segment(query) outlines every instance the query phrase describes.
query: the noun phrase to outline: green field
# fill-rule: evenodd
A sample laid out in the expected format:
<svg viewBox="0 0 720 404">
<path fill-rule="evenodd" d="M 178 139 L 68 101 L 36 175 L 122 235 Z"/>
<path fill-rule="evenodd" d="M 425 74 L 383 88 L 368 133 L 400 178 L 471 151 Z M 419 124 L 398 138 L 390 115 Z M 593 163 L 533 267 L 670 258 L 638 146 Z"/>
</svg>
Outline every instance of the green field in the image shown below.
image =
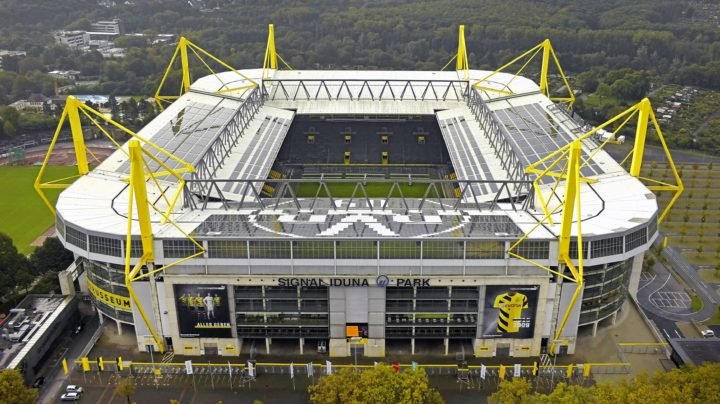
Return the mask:
<svg viewBox="0 0 720 404">
<path fill-rule="evenodd" d="M 720 233 L 717 228 L 720 223 L 720 211 L 716 208 L 720 202 L 720 165 L 681 163 L 678 167 L 685 186 L 685 190 L 662 224 L 661 229 L 665 236 L 669 237 L 669 243 L 684 250 L 683 255 L 690 264 L 715 266 L 720 256 Z M 644 167 L 647 171 L 647 177 L 669 182 L 673 182 L 671 173 L 667 165 L 659 163 L 651 163 L 648 167 Z M 659 207 L 664 208 L 672 196 L 671 192 L 662 192 L 658 198 Z"/>
<path fill-rule="evenodd" d="M 3 195 L 0 199 L 0 231 L 9 235 L 13 240 L 18 250 L 26 254 L 32 251 L 30 244 L 53 224 L 54 217 L 33 189 L 33 183 L 39 171 L 39 167 L 0 167 L 0 188 Z M 53 180 L 71 176 L 76 174 L 76 167 L 48 167 L 44 180 Z M 47 194 L 52 203 L 56 201 L 60 190 L 47 190 Z"/>
<path fill-rule="evenodd" d="M 383 198 L 387 197 L 392 187 L 392 183 L 372 182 L 372 179 L 368 179 L 368 183 L 364 186 L 369 198 Z M 351 197 L 356 187 L 356 183 L 335 183 L 331 182 L 326 184 L 334 198 L 342 197 L 345 198 Z M 424 184 L 416 183 L 412 185 L 405 183 L 398 183 L 402 191 L 403 196 L 413 198 L 422 198 L 427 190 L 428 184 Z M 299 183 L 295 189 L 297 197 L 314 197 L 318 191 L 319 183 Z M 359 187 L 355 193 L 355 198 L 360 198 L 364 197 L 363 192 Z M 392 197 L 400 197 L 400 191 L 396 188 L 393 192 Z M 318 196 L 321 197 L 328 197 L 323 187 Z M 428 196 L 430 198 L 437 198 L 437 194 L 432 190 Z M 439 188 L 438 192 L 442 192 Z"/>
</svg>

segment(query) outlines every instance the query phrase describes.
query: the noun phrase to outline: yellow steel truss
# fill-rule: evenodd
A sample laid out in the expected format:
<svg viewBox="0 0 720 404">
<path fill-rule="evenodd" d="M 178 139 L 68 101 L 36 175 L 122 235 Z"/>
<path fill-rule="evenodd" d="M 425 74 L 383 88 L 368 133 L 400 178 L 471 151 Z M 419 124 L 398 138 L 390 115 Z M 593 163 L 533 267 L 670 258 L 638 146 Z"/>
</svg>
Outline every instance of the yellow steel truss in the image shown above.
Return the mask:
<svg viewBox="0 0 720 404">
<path fill-rule="evenodd" d="M 561 153 L 539 177 L 545 176 L 549 170 L 564 161 L 562 175 L 555 177 L 556 182 L 553 188 L 553 193 L 560 181 L 564 180 L 565 190 L 564 200 L 550 212 L 545 208 L 545 216 L 535 226 L 512 245 L 508 250 L 509 255 L 534 265 L 569 281 L 576 283 L 577 287 L 559 325 L 556 328 L 556 334 L 553 342 L 550 347 L 551 354 L 555 354 L 555 343 L 560 340 L 564 328 L 572 310 L 583 288 L 583 260 L 581 214 L 581 200 L 579 190 L 580 185 L 581 149 L 580 139 L 569 144 L 566 150 Z M 519 245 L 536 229 L 546 223 L 552 223 L 551 216 L 561 208 L 563 209 L 558 240 L 558 271 L 521 256 L 516 251 Z M 570 257 L 570 244 L 572 233 L 573 220 L 576 224 L 576 233 L 578 257 L 576 266 Z M 565 269 L 569 270 L 569 275 L 565 273 Z M 540 198 L 542 193 L 538 192 Z"/>
<path fill-rule="evenodd" d="M 456 69 L 460 74 L 462 79 L 466 80 L 469 79 L 469 64 L 467 54 L 465 38 L 465 34 L 464 25 L 459 25 L 458 42 L 458 47 L 456 55 L 451 58 L 450 61 L 440 70 L 444 70 L 451 65 L 454 60 L 456 63 Z"/>
<path fill-rule="evenodd" d="M 269 76 L 271 70 L 277 70 L 279 65 L 278 64 L 278 59 L 284 64 L 287 69 L 292 70 L 294 69 L 277 53 L 275 43 L 274 24 L 269 24 L 268 29 L 268 36 L 266 49 L 263 64 L 262 76 L 263 80 L 271 78 Z"/>
<path fill-rule="evenodd" d="M 87 152 L 99 163 L 99 161 L 85 145 L 82 127 L 81 116 L 105 136 L 120 150 L 129 157 L 128 151 L 123 148 L 100 122 L 118 129 L 157 151 L 166 157 L 179 163 L 182 167 L 178 169 L 171 170 L 156 157 L 150 157 L 165 170 L 151 174 L 148 169 L 148 176 L 155 180 L 160 177 L 171 175 L 179 177 L 180 183 L 174 195 L 171 199 L 164 198 L 167 205 L 165 216 L 169 215 L 173 209 L 180 195 L 184 181 L 178 174 L 195 171 L 192 165 L 176 157 L 167 151 L 148 140 L 83 103 L 73 96 L 69 96 L 42 165 L 34 183 L 35 190 L 51 212 L 55 215 L 55 208 L 44 193 L 44 189 L 65 189 L 72 184 L 65 181 L 88 174 L 89 170 Z M 43 178 L 58 138 L 66 121 L 69 121 L 73 142 L 78 171 L 77 175 L 53 181 L 44 182 Z"/>
<path fill-rule="evenodd" d="M 175 265 L 204 254 L 204 248 L 192 237 L 175 223 L 168 214 L 163 212 L 147 199 L 146 183 L 149 178 L 153 180 L 156 186 L 161 189 L 154 175 L 146 175 L 147 161 L 143 158 L 146 156 L 159 164 L 179 181 L 182 179 L 180 175 L 155 158 L 151 152 L 141 146 L 139 140 L 130 140 L 128 147 L 131 168 L 129 181 L 128 198 L 127 228 L 125 258 L 125 284 L 133 301 L 161 352 L 165 350 L 164 342 L 155 330 L 134 290 L 132 283 L 155 274 Z M 150 207 L 163 217 L 162 223 L 169 222 L 198 248 L 198 252 L 159 268 L 152 268 L 155 258 L 154 253 L 152 225 L 150 215 Z M 137 219 L 140 229 L 142 249 L 142 254 L 135 265 L 131 266 L 132 225 L 134 220 L 133 208 L 137 209 Z M 147 273 L 142 271 L 147 266 Z"/>
<path fill-rule="evenodd" d="M 549 39 L 545 40 L 481 79 L 473 83 L 473 87 L 483 90 L 508 95 L 512 94 L 509 88 L 510 83 L 529 65 L 540 52 L 542 52 L 542 59 L 539 85 L 541 92 L 549 98 L 554 101 L 566 103 L 569 107 L 575 102 L 575 96 L 564 73 L 554 50 Z M 568 92 L 568 97 L 555 97 L 551 96 L 548 80 L 551 57 Z M 520 61 L 525 61 L 516 72 L 511 80 L 504 84 L 505 89 L 500 89 L 492 87 L 488 87 L 485 83 L 489 84 L 492 77 Z"/>
<path fill-rule="evenodd" d="M 658 223 L 662 222 L 684 190 L 683 184 L 652 108 L 651 102 L 646 98 L 602 124 L 580 136 L 578 140 L 582 141 L 590 137 L 600 130 L 612 125 L 617 124 L 611 135 L 581 163 L 580 168 L 584 167 L 595 155 L 609 143 L 613 143 L 616 136 L 625 125 L 637 116 L 637 122 L 635 139 L 633 147 L 620 164 L 624 164 L 631 155 L 632 161 L 629 174 L 644 181 L 649 189 L 657 192 L 670 191 L 675 193 L 658 218 Z M 673 173 L 674 183 L 669 183 L 642 176 L 642 168 L 644 151 L 649 122 L 652 122 L 654 130 L 663 149 L 669 165 Z M 558 149 L 544 158 L 528 166 L 525 171 L 532 174 L 553 176 L 559 178 L 563 177 L 562 173 L 551 171 L 555 166 L 557 157 L 567 153 L 572 143 Z M 538 193 L 542 208 L 545 214 L 548 215 L 548 208 L 541 194 Z M 580 181 L 592 183 L 596 180 L 581 178 Z M 539 178 L 535 178 L 534 184 L 536 191 Z"/>
<path fill-rule="evenodd" d="M 181 37 L 171 59 L 169 64 L 162 77 L 154 98 L 160 109 L 164 109 L 165 105 L 172 102 L 190 89 L 191 82 L 190 71 L 190 62 L 189 55 L 194 55 L 209 72 L 222 84 L 221 88 L 216 92 L 220 94 L 257 87 L 258 83 L 237 70 L 184 37 Z M 182 78 L 178 95 L 163 95 L 164 86 L 168 77 L 174 66 L 177 59 L 181 60 L 180 63 Z M 221 80 L 218 74 L 208 63 L 204 57 L 206 57 L 237 75 L 243 84 L 239 86 L 234 86 Z"/>
</svg>

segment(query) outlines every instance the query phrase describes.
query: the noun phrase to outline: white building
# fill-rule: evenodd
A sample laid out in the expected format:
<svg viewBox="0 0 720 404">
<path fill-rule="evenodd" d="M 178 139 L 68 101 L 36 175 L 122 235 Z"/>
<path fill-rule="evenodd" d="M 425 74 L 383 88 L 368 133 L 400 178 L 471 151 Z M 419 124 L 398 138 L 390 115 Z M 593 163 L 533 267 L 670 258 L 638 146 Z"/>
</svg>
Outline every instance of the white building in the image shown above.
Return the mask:
<svg viewBox="0 0 720 404">
<path fill-rule="evenodd" d="M 90 41 L 90 37 L 88 33 L 84 31 L 77 30 L 75 31 L 60 31 L 55 33 L 55 37 L 56 43 L 68 46 L 72 48 L 78 48 L 88 46 Z"/>
<path fill-rule="evenodd" d="M 592 326 L 616 315 L 629 292 L 637 289 L 643 256 L 657 236 L 658 204 L 653 193 L 590 140 L 583 143 L 583 159 L 592 155 L 581 174 L 596 181 L 580 184 L 585 280 L 580 301 L 573 307 L 559 341 L 553 339 L 577 285 L 507 254 L 509 246 L 536 226 L 543 213 L 524 168 L 577 138 L 583 132 L 565 111 L 547 98 L 531 80 L 503 73 L 493 76 L 493 85 L 513 93 L 511 98 L 470 86 L 490 72 L 470 69 L 468 79 L 449 71 L 270 71 L 270 79 L 261 79 L 261 68 L 241 72 L 263 86 L 234 92 L 225 83 L 238 88 L 249 84 L 231 71 L 201 78 L 181 97 L 138 133 L 196 167 L 172 215 L 182 232 L 152 212 L 156 266 L 170 264 L 197 251 L 181 232 L 193 234 L 206 250 L 201 256 L 171 267 L 150 282 L 136 282 L 134 288 L 154 328 L 167 346 L 184 355 L 238 355 L 243 344 L 260 339 L 270 353 L 273 340 L 293 340 L 302 349 L 308 343 L 329 347 L 330 356 L 363 355 L 384 357 L 387 347 L 402 346 L 413 354 L 417 343 L 452 352 L 465 345 L 477 356 L 537 356 L 556 341 L 560 352 L 574 353 L 578 327 Z M 94 171 L 82 177 L 60 195 L 57 205 L 57 232 L 64 245 L 81 258 L 87 283 L 102 315 L 133 327 L 139 349 L 157 347 L 123 283 L 129 162 L 123 151 L 117 151 Z M 558 267 L 559 212 L 551 225 L 539 226 L 521 245 L 517 253 L 553 269 Z M 132 257 L 139 257 L 139 230 L 136 222 L 132 228 Z M 502 299 L 520 299 L 519 308 L 503 316 Z M 166 176 L 160 186 L 173 190 L 181 185 Z M 147 183 L 150 200 L 161 200 L 153 183 Z M 539 189 L 549 196 L 553 183 L 544 183 Z M 348 342 L 355 336 L 366 342 L 359 347 Z"/>
</svg>

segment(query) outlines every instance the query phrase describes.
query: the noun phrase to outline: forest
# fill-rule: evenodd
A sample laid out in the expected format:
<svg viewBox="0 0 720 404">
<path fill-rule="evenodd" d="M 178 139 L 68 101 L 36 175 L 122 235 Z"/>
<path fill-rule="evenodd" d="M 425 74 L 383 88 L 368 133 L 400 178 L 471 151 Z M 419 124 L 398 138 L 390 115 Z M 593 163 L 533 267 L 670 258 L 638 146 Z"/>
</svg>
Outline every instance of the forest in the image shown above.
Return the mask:
<svg viewBox="0 0 720 404">
<path fill-rule="evenodd" d="M 32 92 L 52 93 L 53 83 L 43 72 L 54 69 L 72 69 L 81 71 L 83 76 L 99 78 L 100 84 L 92 88 L 81 88 L 76 91 L 121 95 L 152 95 L 173 50 L 173 46 L 151 46 L 135 37 L 120 37 L 115 45 L 129 48 L 126 58 L 105 61 L 98 52 L 80 53 L 54 44 L 52 30 L 87 28 L 92 21 L 117 17 L 123 21 L 127 32 L 168 33 L 186 36 L 236 68 L 254 68 L 262 65 L 268 23 L 275 23 L 277 51 L 292 67 L 300 69 L 439 69 L 452 57 L 457 45 L 457 25 L 465 24 L 470 68 L 495 68 L 546 38 L 550 38 L 573 87 L 587 94 L 609 88 L 612 92 L 601 105 L 585 106 L 581 97 L 577 110 L 592 120 L 601 120 L 616 107 L 631 105 L 646 95 L 652 85 L 671 83 L 720 91 L 720 31 L 712 13 L 720 14 L 720 7 L 713 1 L 638 0 L 633 2 L 618 0 L 489 0 L 481 2 L 469 0 L 271 0 L 260 2 L 245 0 L 196 1 L 201 7 L 191 7 L 189 3 L 170 0 L 137 0 L 106 8 L 91 0 L 7 0 L 0 3 L 0 49 L 27 51 L 29 55 L 0 73 L 0 104 L 7 104 Z"/>
</svg>

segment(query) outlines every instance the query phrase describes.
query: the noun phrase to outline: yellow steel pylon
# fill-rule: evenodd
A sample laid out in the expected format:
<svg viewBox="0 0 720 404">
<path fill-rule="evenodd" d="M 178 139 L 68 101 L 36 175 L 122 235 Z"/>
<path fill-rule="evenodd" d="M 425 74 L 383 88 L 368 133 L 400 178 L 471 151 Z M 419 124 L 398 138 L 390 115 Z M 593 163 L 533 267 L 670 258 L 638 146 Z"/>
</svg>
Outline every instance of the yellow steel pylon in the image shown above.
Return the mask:
<svg viewBox="0 0 720 404">
<path fill-rule="evenodd" d="M 186 38 L 181 36 L 169 64 L 162 77 L 157 90 L 154 96 L 155 101 L 161 110 L 165 108 L 165 104 L 169 104 L 189 90 L 191 85 L 190 68 L 190 61 L 189 56 L 194 54 L 201 63 L 222 85 L 220 89 L 216 93 L 220 94 L 253 88 L 259 86 L 256 82 L 239 71 L 203 49 Z M 175 63 L 178 58 L 180 59 L 181 71 L 182 76 L 178 95 L 163 95 L 164 86 L 169 75 L 172 70 Z M 222 67 L 236 74 L 239 78 L 241 84 L 239 86 L 234 84 L 223 82 L 217 73 L 206 61 L 204 57 L 208 58 L 218 64 Z"/>
<path fill-rule="evenodd" d="M 529 65 L 540 52 L 542 52 L 542 60 L 539 84 L 541 92 L 549 98 L 554 101 L 566 103 L 570 106 L 575 102 L 575 96 L 564 73 L 549 39 L 545 40 L 481 79 L 472 84 L 474 87 L 482 90 L 508 95 L 512 94 L 509 88 L 510 83 Z M 548 79 L 550 63 L 551 57 L 568 92 L 568 97 L 551 97 Z M 488 86 L 492 77 L 513 65 L 521 60 L 525 60 L 521 67 L 516 71 L 513 77 L 506 83 L 502 83 L 506 89 L 502 89 Z"/>
<path fill-rule="evenodd" d="M 461 76 L 461 78 L 465 80 L 469 79 L 469 63 L 467 55 L 466 45 L 465 38 L 465 28 L 464 24 L 459 26 L 458 41 L 458 47 L 456 55 L 451 58 L 449 62 L 440 70 L 443 71 L 454 61 L 456 62 L 456 69 Z"/>
<path fill-rule="evenodd" d="M 166 170 L 154 173 L 147 172 L 149 177 L 157 178 L 169 175 L 190 172 L 194 172 L 192 165 L 176 157 L 169 152 L 83 103 L 73 96 L 68 96 L 64 109 L 37 177 L 34 183 L 35 190 L 51 212 L 55 215 L 55 208 L 44 193 L 45 189 L 65 189 L 71 185 L 68 181 L 89 173 L 88 152 L 98 164 L 100 162 L 85 145 L 81 117 L 85 119 L 86 123 L 95 127 L 120 150 L 129 157 L 128 153 L 114 138 L 100 122 L 103 122 L 127 134 L 133 138 L 141 141 L 147 146 L 157 151 L 162 155 L 179 163 L 182 168 L 170 170 L 155 157 L 152 158 Z M 78 170 L 78 174 L 73 176 L 51 181 L 44 182 L 44 175 L 58 138 L 66 121 L 69 121 L 74 147 Z M 167 205 L 166 215 L 169 215 L 178 199 L 185 180 L 180 178 L 181 183 L 172 199 L 164 198 Z"/>
<path fill-rule="evenodd" d="M 614 124 L 619 123 L 610 136 L 581 162 L 580 169 L 588 164 L 597 153 L 610 143 L 614 143 L 616 136 L 628 122 L 637 115 L 637 122 L 635 139 L 633 147 L 620 164 L 624 164 L 632 155 L 632 161 L 629 173 L 634 177 L 638 178 L 645 182 L 648 189 L 658 192 L 667 191 L 674 192 L 673 197 L 658 218 L 658 223 L 662 222 L 684 190 L 684 186 L 663 135 L 649 99 L 645 98 L 638 103 L 607 121 L 580 136 L 578 140 L 582 141 L 590 137 L 600 130 Z M 663 149 L 674 178 L 674 184 L 642 176 L 642 170 L 643 158 L 649 123 L 651 124 Z M 561 155 L 566 154 L 571 144 L 568 144 L 553 152 L 544 158 L 532 164 L 526 168 L 526 173 L 551 176 L 561 178 L 563 174 L 552 170 L 555 166 L 556 159 Z M 547 205 L 542 198 L 542 194 L 538 193 L 544 213 L 548 214 Z M 591 183 L 597 180 L 582 178 L 579 181 Z M 534 182 L 537 190 L 538 178 Z"/>
<path fill-rule="evenodd" d="M 274 24 L 268 24 L 268 36 L 265 54 L 263 64 L 262 76 L 263 80 L 270 79 L 270 70 L 277 70 L 279 66 L 278 63 L 278 58 L 283 63 L 288 70 L 293 70 L 293 68 L 277 53 L 275 43 Z"/>
<path fill-rule="evenodd" d="M 550 354 L 555 354 L 555 342 L 560 340 L 564 328 L 575 304 L 582 291 L 583 285 L 583 254 L 581 216 L 580 178 L 581 156 L 582 150 L 580 140 L 575 140 L 568 145 L 567 149 L 556 158 L 538 177 L 543 177 L 554 167 L 565 161 L 563 166 L 562 175 L 555 177 L 556 182 L 553 192 L 560 181 L 564 181 L 565 192 L 564 201 L 551 211 L 546 210 L 545 216 L 534 226 L 508 249 L 508 255 L 532 264 L 553 274 L 575 283 L 577 287 L 560 323 L 556 328 L 556 334 L 549 350 Z M 558 269 L 555 270 L 530 259 L 523 257 L 516 252 L 520 244 L 536 229 L 545 224 L 551 224 L 551 215 L 563 208 L 558 239 Z M 576 239 L 578 255 L 576 265 L 570 257 L 570 245 L 574 220 L 576 224 Z M 569 270 L 569 275 L 565 273 L 565 269 Z"/>
<path fill-rule="evenodd" d="M 125 258 L 125 285 L 134 303 L 155 341 L 160 352 L 164 352 L 165 348 L 164 342 L 155 330 L 133 288 L 133 282 L 149 277 L 168 268 L 204 254 L 204 248 L 192 237 L 175 223 L 170 217 L 169 213 L 163 212 L 152 203 L 147 197 L 146 183 L 148 178 L 152 179 L 158 189 L 162 189 L 154 175 L 147 175 L 146 170 L 148 165 L 144 155 L 159 164 L 171 175 L 176 177 L 178 181 L 182 179 L 179 174 L 154 157 L 153 153 L 143 148 L 138 140 L 132 139 L 128 144 L 128 150 L 130 161 L 130 172 L 128 196 L 127 228 Z M 150 214 L 150 208 L 163 217 L 162 223 L 169 222 L 197 247 L 197 252 L 191 255 L 159 268 L 153 268 L 155 259 L 154 252 L 152 224 Z M 142 254 L 133 267 L 131 263 L 132 231 L 134 219 L 133 208 L 137 211 L 137 220 L 140 230 L 142 250 Z M 147 272 L 143 273 L 144 267 L 148 268 Z"/>
</svg>

